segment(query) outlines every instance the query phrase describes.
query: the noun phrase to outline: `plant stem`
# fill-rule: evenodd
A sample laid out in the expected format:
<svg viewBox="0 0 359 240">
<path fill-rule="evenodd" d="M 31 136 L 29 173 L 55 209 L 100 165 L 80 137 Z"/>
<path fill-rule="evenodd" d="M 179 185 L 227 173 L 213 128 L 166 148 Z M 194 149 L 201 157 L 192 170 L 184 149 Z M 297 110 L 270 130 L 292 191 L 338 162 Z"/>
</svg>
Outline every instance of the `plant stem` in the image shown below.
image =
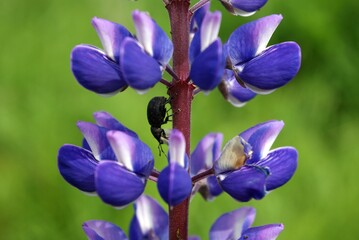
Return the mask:
<svg viewBox="0 0 359 240">
<path fill-rule="evenodd" d="M 185 137 L 186 145 L 186 152 L 188 156 L 190 152 L 190 128 L 191 106 L 194 86 L 186 81 L 189 75 L 189 58 L 188 54 L 189 50 L 189 12 L 190 0 L 172 0 L 166 5 L 169 15 L 171 27 L 172 41 L 174 46 L 173 59 L 173 71 L 178 78 L 173 78 L 172 81 L 173 86 L 168 90 L 171 99 L 171 103 L 173 114 L 173 128 L 181 131 Z M 169 240 L 188 240 L 188 220 L 189 198 L 178 205 L 169 208 Z"/>
</svg>

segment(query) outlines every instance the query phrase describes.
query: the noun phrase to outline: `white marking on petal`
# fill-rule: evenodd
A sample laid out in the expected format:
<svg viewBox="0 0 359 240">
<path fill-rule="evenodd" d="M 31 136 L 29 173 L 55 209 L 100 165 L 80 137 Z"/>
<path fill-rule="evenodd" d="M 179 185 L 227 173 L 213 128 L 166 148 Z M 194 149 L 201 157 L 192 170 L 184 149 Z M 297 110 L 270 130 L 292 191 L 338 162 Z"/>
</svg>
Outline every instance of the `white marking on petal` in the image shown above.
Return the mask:
<svg viewBox="0 0 359 240">
<path fill-rule="evenodd" d="M 203 51 L 211 44 L 217 39 L 219 31 L 221 19 L 221 13 L 217 11 L 213 13 L 207 12 L 203 20 L 201 30 L 201 51 Z"/>
<path fill-rule="evenodd" d="M 277 89 L 261 89 L 254 86 L 250 84 L 246 83 L 244 83 L 246 87 L 247 87 L 254 92 L 258 94 L 266 95 L 271 93 L 275 91 Z"/>
<path fill-rule="evenodd" d="M 266 49 L 266 47 L 271 37 L 278 26 L 282 19 L 282 15 L 271 15 L 257 20 L 257 24 L 255 33 L 260 35 L 258 38 L 258 47 L 256 52 L 256 56 Z"/>
<path fill-rule="evenodd" d="M 185 140 L 183 134 L 179 130 L 175 129 L 173 129 L 170 134 L 169 139 L 169 149 L 171 162 L 174 162 L 178 164 L 183 167 L 185 166 Z"/>
<path fill-rule="evenodd" d="M 149 204 L 146 200 L 146 196 L 141 196 L 136 202 L 136 216 L 140 226 L 142 234 L 144 235 L 146 234 L 154 228 L 153 223 L 153 219 L 151 208 L 151 204 Z"/>
<path fill-rule="evenodd" d="M 119 163 L 126 167 L 128 170 L 133 171 L 132 158 L 133 153 L 134 155 L 135 149 L 135 143 L 132 137 L 123 132 L 119 131 L 110 131 L 107 133 L 107 137 Z"/>
<path fill-rule="evenodd" d="M 148 14 L 136 10 L 136 11 L 133 12 L 133 18 L 135 25 L 136 31 L 136 35 L 138 40 L 142 45 L 147 53 L 151 56 L 153 56 L 153 48 L 152 50 L 154 36 L 153 35 L 155 28 L 154 22 Z"/>
</svg>

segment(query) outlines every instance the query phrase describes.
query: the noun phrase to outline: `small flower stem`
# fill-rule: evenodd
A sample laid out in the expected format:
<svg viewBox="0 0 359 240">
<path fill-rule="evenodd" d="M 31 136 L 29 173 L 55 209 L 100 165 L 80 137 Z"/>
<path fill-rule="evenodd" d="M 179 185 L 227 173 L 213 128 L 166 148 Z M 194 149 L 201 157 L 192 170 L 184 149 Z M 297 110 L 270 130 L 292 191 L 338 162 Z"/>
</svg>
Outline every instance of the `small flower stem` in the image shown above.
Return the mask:
<svg viewBox="0 0 359 240">
<path fill-rule="evenodd" d="M 210 176 L 214 174 L 214 169 L 212 168 L 210 169 L 209 169 L 196 175 L 197 176 L 192 177 L 192 183 L 194 184 L 199 181 Z"/>
<path fill-rule="evenodd" d="M 159 81 L 167 87 L 169 88 L 173 85 L 171 83 L 164 79 L 162 79 Z"/>
<path fill-rule="evenodd" d="M 177 75 L 169 65 L 167 65 L 165 70 L 177 81 L 180 81 L 179 77 Z"/>
<path fill-rule="evenodd" d="M 173 71 L 175 74 L 172 81 L 172 85 L 168 90 L 171 100 L 171 105 L 173 113 L 173 128 L 181 131 L 185 137 L 186 145 L 186 152 L 189 156 L 190 150 L 190 128 L 191 106 L 193 95 L 194 86 L 186 81 L 189 75 L 189 26 L 189 12 L 190 0 L 170 0 L 166 7 L 169 14 L 171 28 L 173 47 L 174 45 L 173 60 Z M 169 240 L 188 240 L 188 220 L 189 198 L 178 205 L 169 208 Z"/>
</svg>

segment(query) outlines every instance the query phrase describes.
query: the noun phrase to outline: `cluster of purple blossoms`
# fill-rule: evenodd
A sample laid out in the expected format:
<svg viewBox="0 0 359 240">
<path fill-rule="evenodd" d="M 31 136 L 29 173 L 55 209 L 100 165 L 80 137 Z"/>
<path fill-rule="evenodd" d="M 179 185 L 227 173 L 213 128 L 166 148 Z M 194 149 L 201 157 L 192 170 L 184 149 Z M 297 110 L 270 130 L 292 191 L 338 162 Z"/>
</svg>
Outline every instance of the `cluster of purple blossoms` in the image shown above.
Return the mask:
<svg viewBox="0 0 359 240">
<path fill-rule="evenodd" d="M 135 132 L 127 128 L 107 112 L 96 112 L 94 115 L 95 123 L 79 121 L 77 125 L 84 137 L 81 147 L 68 144 L 61 146 L 58 155 L 58 164 L 59 170 L 64 179 L 73 186 L 86 193 L 99 196 L 103 202 L 117 208 L 122 208 L 133 203 L 135 211 L 129 230 L 129 239 L 169 239 L 169 216 L 155 200 L 143 194 L 148 180 L 155 182 L 161 197 L 172 209 L 199 192 L 205 200 L 212 200 L 224 191 L 237 201 L 246 202 L 252 199 L 262 199 L 265 195 L 289 181 L 297 168 L 298 153 L 294 147 L 282 147 L 271 150 L 272 145 L 284 125 L 283 121 L 274 120 L 255 125 L 232 138 L 222 147 L 223 136 L 219 133 L 210 133 L 199 142 L 191 154 L 186 154 L 186 140 L 182 132 L 174 128 L 164 136 L 168 145 L 168 165 L 160 171 L 155 169 L 155 158 L 150 149 Z M 223 44 L 218 36 L 221 20 L 221 12 L 209 12 L 210 5 L 204 0 L 197 3 L 203 7 L 196 9 L 192 17 L 188 35 L 190 41 L 188 51 L 190 67 L 186 83 L 196 88 L 194 93 L 211 91 L 217 87 L 226 100 L 236 107 L 242 106 L 258 94 L 268 94 L 288 83 L 299 71 L 301 60 L 301 49 L 295 42 L 288 42 L 267 46 L 272 35 L 282 20 L 282 15 L 270 15 L 248 23 L 237 28 Z M 100 95 L 113 95 L 130 87 L 140 93 L 144 93 L 159 82 L 171 87 L 172 83 L 162 78 L 166 70 L 176 81 L 178 77 L 169 64 L 175 50 L 171 41 L 166 34 L 148 14 L 135 10 L 132 15 L 137 34 L 131 34 L 124 26 L 104 19 L 94 18 L 92 23 L 103 45 L 103 50 L 93 46 L 81 44 L 74 48 L 71 55 L 71 68 L 76 79 L 83 87 Z M 223 239 L 275 239 L 283 229 L 283 224 L 272 224 L 259 227 L 251 227 L 255 217 L 255 209 L 248 207 L 243 207 L 219 217 L 212 226 L 209 235 L 210 240 Z M 98 220 L 84 222 L 83 229 L 90 240 L 103 240 L 128 239 L 123 230 L 110 222 Z M 234 15 L 249 16 L 261 8 L 268 0 L 219 0 Z M 188 238 L 194 240 L 200 238 L 192 236 Z"/>
</svg>

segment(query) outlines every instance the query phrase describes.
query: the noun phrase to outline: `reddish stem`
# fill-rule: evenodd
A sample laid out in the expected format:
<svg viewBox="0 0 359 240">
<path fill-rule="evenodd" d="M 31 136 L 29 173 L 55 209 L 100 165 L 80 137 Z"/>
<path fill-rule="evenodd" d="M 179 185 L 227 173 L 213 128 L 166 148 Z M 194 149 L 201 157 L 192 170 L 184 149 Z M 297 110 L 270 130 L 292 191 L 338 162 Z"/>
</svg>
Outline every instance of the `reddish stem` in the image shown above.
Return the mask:
<svg viewBox="0 0 359 240">
<path fill-rule="evenodd" d="M 210 176 L 214 174 L 214 170 L 215 169 L 211 168 L 207 170 L 196 175 L 197 176 L 192 177 L 192 183 L 194 184 L 199 181 Z"/>
<path fill-rule="evenodd" d="M 171 0 L 166 6 L 169 14 L 171 27 L 172 41 L 174 46 L 173 59 L 173 71 L 178 78 L 173 78 L 172 82 L 173 86 L 169 88 L 168 92 L 171 98 L 171 104 L 173 112 L 173 128 L 181 131 L 185 137 L 186 143 L 186 152 L 189 156 L 190 150 L 190 127 L 191 105 L 194 87 L 186 81 L 189 75 L 189 22 L 189 12 L 190 0 Z M 188 220 L 189 198 L 178 205 L 174 207 L 169 207 L 169 240 L 188 240 Z"/>
</svg>

